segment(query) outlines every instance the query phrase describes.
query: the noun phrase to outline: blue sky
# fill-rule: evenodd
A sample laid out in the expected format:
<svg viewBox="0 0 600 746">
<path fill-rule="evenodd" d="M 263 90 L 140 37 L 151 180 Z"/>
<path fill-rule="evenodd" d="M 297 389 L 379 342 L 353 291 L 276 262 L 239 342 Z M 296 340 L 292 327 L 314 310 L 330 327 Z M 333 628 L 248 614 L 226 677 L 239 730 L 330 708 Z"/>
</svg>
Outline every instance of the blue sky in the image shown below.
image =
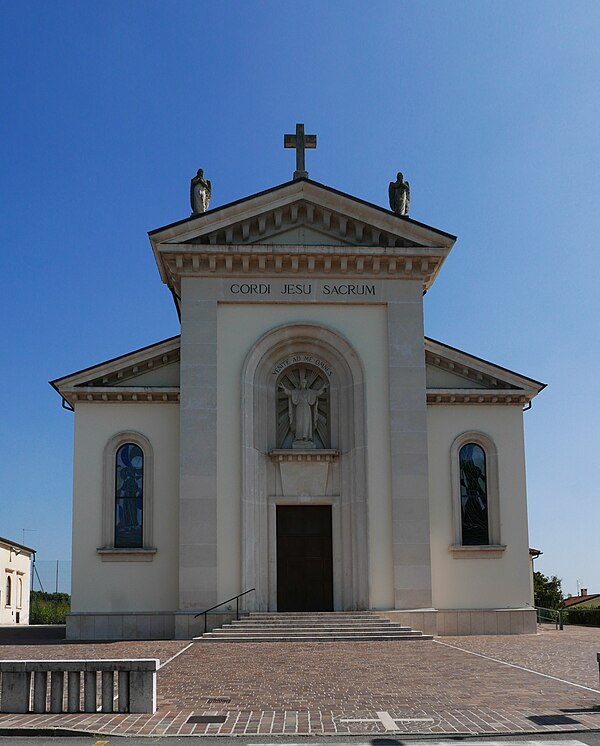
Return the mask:
<svg viewBox="0 0 600 746">
<path fill-rule="evenodd" d="M 596 2 L 431 2 L 166 2 L 2 2 L 0 81 L 2 96 L 0 194 L 3 341 L 0 446 L 0 535 L 27 540 L 44 560 L 69 558 L 73 419 L 46 381 L 178 333 L 177 317 L 168 291 L 160 282 L 146 232 L 189 215 L 189 180 L 201 166 L 213 185 L 213 208 L 290 179 L 294 168 L 294 152 L 282 148 L 283 135 L 300 122 L 318 136 L 318 149 L 307 153 L 307 167 L 313 179 L 386 207 L 388 183 L 400 169 L 411 183 L 411 217 L 459 236 L 456 247 L 425 302 L 427 335 L 548 383 L 525 417 L 531 545 L 544 550 L 537 568 L 562 577 L 565 590 L 575 594 L 577 582 L 600 593 L 599 494 L 597 483 L 599 406 L 594 393 L 598 371 L 599 262 L 595 236 L 600 233 L 600 103 L 598 94 L 600 5 Z"/>
</svg>

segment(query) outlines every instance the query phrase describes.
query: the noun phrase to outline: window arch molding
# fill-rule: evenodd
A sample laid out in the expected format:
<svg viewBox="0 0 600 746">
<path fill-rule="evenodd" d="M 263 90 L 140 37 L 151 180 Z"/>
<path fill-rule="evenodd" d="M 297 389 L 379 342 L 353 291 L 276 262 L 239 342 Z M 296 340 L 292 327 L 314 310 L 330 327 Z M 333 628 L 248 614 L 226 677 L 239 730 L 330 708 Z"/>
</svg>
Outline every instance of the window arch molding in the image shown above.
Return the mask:
<svg viewBox="0 0 600 746">
<path fill-rule="evenodd" d="M 154 464 L 153 450 L 149 439 L 141 433 L 133 430 L 119 432 L 111 437 L 106 444 L 103 455 L 103 499 L 102 522 L 102 544 L 98 551 L 103 555 L 102 559 L 115 559 L 110 555 L 117 555 L 134 559 L 151 559 L 156 550 L 153 545 L 153 498 Z M 115 479 L 116 457 L 119 450 L 123 445 L 131 443 L 138 446 L 142 451 L 144 460 L 143 473 L 142 533 L 143 539 L 141 548 L 129 548 L 123 549 L 115 547 Z"/>
<path fill-rule="evenodd" d="M 450 548 L 455 557 L 469 557 L 476 558 L 501 556 L 505 548 L 501 543 L 498 464 L 498 455 L 495 443 L 489 436 L 479 431 L 466 431 L 457 436 L 451 445 L 450 456 L 453 522 L 453 543 Z M 463 544 L 460 478 L 460 451 L 466 444 L 475 444 L 482 448 L 485 454 L 486 462 L 486 476 L 489 544 L 481 546 L 469 546 Z"/>
</svg>

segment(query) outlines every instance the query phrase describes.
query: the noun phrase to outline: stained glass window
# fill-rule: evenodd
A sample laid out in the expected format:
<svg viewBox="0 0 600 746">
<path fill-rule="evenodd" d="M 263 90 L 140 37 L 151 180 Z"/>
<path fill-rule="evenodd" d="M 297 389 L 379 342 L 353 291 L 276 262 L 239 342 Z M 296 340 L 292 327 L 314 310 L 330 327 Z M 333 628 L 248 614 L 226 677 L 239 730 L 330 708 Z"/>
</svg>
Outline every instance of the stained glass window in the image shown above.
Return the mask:
<svg viewBox="0 0 600 746">
<path fill-rule="evenodd" d="M 141 548 L 143 544 L 143 462 L 144 458 L 141 448 L 137 445 L 130 442 L 121 446 L 116 453 L 115 484 L 115 548 Z"/>
<path fill-rule="evenodd" d="M 475 443 L 467 443 L 460 449 L 459 456 L 461 508 L 462 545 L 489 545 L 488 499 L 486 465 L 486 457 L 485 452 L 481 446 Z"/>
</svg>

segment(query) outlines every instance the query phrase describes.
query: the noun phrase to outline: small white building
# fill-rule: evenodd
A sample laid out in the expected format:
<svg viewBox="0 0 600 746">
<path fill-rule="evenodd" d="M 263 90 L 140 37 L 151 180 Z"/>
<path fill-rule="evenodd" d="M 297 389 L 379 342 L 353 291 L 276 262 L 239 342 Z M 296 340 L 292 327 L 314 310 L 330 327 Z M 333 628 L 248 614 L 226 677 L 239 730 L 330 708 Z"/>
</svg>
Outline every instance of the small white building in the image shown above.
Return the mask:
<svg viewBox="0 0 600 746">
<path fill-rule="evenodd" d="M 0 536 L 0 568 L 2 572 L 2 583 L 0 587 L 0 624 L 29 624 L 31 575 L 31 558 L 35 554 L 35 550 Z"/>
<path fill-rule="evenodd" d="M 255 610 L 385 610 L 414 627 L 443 635 L 535 632 L 529 556 L 522 412 L 545 385 L 423 335 L 423 294 L 431 290 L 456 239 L 450 234 L 313 181 L 298 171 L 293 181 L 150 232 L 150 239 L 160 276 L 172 294 L 181 322 L 181 335 L 54 381 L 53 385 L 75 412 L 72 609 L 66 628 L 70 638 L 187 637 L 196 630 L 193 614 L 251 588 L 244 605 Z"/>
</svg>

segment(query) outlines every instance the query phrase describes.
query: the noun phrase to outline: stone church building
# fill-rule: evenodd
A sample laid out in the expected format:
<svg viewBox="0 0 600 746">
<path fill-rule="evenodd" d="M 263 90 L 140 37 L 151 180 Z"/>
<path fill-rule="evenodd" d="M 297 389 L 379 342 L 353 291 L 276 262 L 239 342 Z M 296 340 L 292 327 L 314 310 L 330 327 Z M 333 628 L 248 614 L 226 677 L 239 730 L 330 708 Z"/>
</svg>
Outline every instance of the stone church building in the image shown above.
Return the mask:
<svg viewBox="0 0 600 746">
<path fill-rule="evenodd" d="M 186 638 L 201 631 L 196 613 L 247 590 L 244 608 L 269 611 L 384 610 L 389 617 L 437 635 L 535 632 L 528 546 L 523 414 L 544 384 L 424 336 L 423 295 L 431 289 L 456 239 L 448 233 L 314 181 L 300 168 L 292 181 L 208 211 L 206 201 L 189 217 L 148 234 L 161 278 L 172 294 L 181 323 L 180 335 L 51 382 L 75 416 L 72 607 L 67 627 L 71 639 Z"/>
</svg>

